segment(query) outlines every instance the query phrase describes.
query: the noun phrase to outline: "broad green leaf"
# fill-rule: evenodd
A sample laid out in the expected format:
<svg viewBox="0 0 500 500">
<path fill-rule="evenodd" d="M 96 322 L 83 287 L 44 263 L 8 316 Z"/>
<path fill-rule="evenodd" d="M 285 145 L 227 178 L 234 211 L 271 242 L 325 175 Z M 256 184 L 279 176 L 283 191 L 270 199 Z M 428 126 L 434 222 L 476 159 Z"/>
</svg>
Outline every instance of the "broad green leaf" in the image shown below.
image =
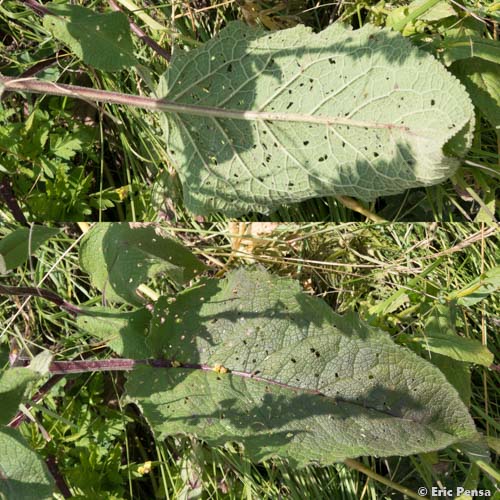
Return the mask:
<svg viewBox="0 0 500 500">
<path fill-rule="evenodd" d="M 442 58 L 447 66 L 458 60 L 473 58 L 479 58 L 496 64 L 500 64 L 500 46 L 497 40 L 489 40 L 483 37 L 465 36 L 467 37 L 446 37 L 440 44 Z"/>
<path fill-rule="evenodd" d="M 498 76 L 498 64 L 476 58 L 472 58 L 458 61 L 449 68 L 460 80 L 465 86 L 474 104 L 491 124 L 495 127 L 500 127 L 500 82 Z"/>
<path fill-rule="evenodd" d="M 42 375 L 47 374 L 52 357 L 49 351 L 43 351 L 35 357 L 28 367 L 16 367 L 0 370 L 0 399 L 1 403 L 0 410 L 0 426 L 7 424 L 16 412 L 23 398 L 29 383 L 37 379 Z"/>
<path fill-rule="evenodd" d="M 182 181 L 186 206 L 193 212 L 204 214 L 220 211 L 233 217 L 252 210 L 267 212 L 284 204 L 327 195 L 346 195 L 371 201 L 379 196 L 399 193 L 409 188 L 436 184 L 451 176 L 456 169 L 457 161 L 444 155 L 443 148 L 447 143 L 453 154 L 462 154 L 470 143 L 473 108 L 464 88 L 430 55 L 414 47 L 398 33 L 368 25 L 356 31 L 351 31 L 337 23 L 317 34 L 302 26 L 270 33 L 233 22 L 202 47 L 187 53 L 177 52 L 166 73 L 162 76 L 157 94 L 178 105 L 196 105 L 204 107 L 205 116 L 194 116 L 191 110 L 163 114 L 163 121 L 169 153 Z"/>
<path fill-rule="evenodd" d="M 435 352 L 424 351 L 424 354 L 431 363 L 440 369 L 450 384 L 455 388 L 461 399 L 467 407 L 469 407 L 472 394 L 470 366 L 468 362 L 458 361 L 447 356 L 439 354 Z"/>
<path fill-rule="evenodd" d="M 32 254 L 46 241 L 59 233 L 62 229 L 34 225 L 29 228 L 18 228 L 7 235 L 0 240 L 0 273 L 4 273 L 23 264 L 28 258 Z"/>
<path fill-rule="evenodd" d="M 401 6 L 391 10 L 386 19 L 386 26 L 402 32 L 406 37 L 416 32 L 416 25 L 419 21 L 429 22 L 438 21 L 451 16 L 456 16 L 456 12 L 450 4 L 443 0 L 415 0 L 409 4 Z"/>
<path fill-rule="evenodd" d="M 27 387 L 29 383 L 39 377 L 36 372 L 27 368 L 17 367 L 7 369 L 0 373 L 0 398 L 1 402 L 0 415 L 0 427 L 7 424 L 15 414 L 21 402 Z"/>
<path fill-rule="evenodd" d="M 166 236 L 161 228 L 155 225 L 138 225 L 122 223 L 102 223 L 94 226 L 83 239 L 80 248 L 80 257 L 81 267 L 90 275 L 93 285 L 100 289 L 108 300 L 141 305 L 142 302 L 136 292 L 137 287 L 150 281 L 150 279 L 161 274 L 178 285 L 184 284 L 205 269 L 204 265 L 185 247 Z"/>
<path fill-rule="evenodd" d="M 53 359 L 53 356 L 51 352 L 47 350 L 43 350 L 34 357 L 31 361 L 29 365 L 28 369 L 34 371 L 39 375 L 45 375 L 49 373 L 50 366 Z"/>
<path fill-rule="evenodd" d="M 133 46 L 128 19 L 122 12 L 111 12 L 103 14 L 96 13 L 90 9 L 76 5 L 50 3 L 46 6 L 53 15 L 44 16 L 43 23 L 44 27 L 51 32 L 53 36 L 65 44 L 81 59 L 87 64 L 101 70 L 108 71 L 116 71 L 133 66 L 137 63 L 133 53 Z"/>
<path fill-rule="evenodd" d="M 77 325 L 84 330 L 107 343 L 114 352 L 123 357 L 130 358 L 142 359 L 150 357 L 150 351 L 145 342 L 146 334 L 149 333 L 149 325 L 151 318 L 151 313 L 144 308 L 131 312 L 117 312 L 112 308 L 95 308 L 86 310 L 86 314 L 77 317 Z"/>
<path fill-rule="evenodd" d="M 461 290 L 451 293 L 448 299 L 456 299 L 458 305 L 466 306 L 469 307 L 488 297 L 500 289 L 500 266 L 496 266 L 488 270 L 480 277 L 474 280 L 468 285 Z"/>
<path fill-rule="evenodd" d="M 25 440 L 17 430 L 4 427 L 0 429 L 0 472 L 0 499 L 11 500 L 38 500 L 51 499 L 55 490 L 54 482 L 45 465 L 37 453 L 29 448 Z"/>
<path fill-rule="evenodd" d="M 414 338 L 416 342 L 420 342 L 423 347 L 432 352 L 442 354 L 456 360 L 479 364 L 488 367 L 493 363 L 493 354 L 477 340 L 469 339 L 457 336 L 453 337 L 449 336 L 437 337 Z"/>
<path fill-rule="evenodd" d="M 408 25 L 412 26 L 414 22 L 434 9 L 437 5 L 441 4 L 441 0 L 425 0 L 421 1 L 417 0 L 406 7 L 406 6 L 396 9 L 396 12 L 391 12 L 388 17 L 388 21 L 387 25 L 397 31 L 401 31 L 406 35 L 411 34 L 413 30 L 407 30 Z M 405 17 L 399 18 L 403 13 Z M 452 14 L 455 14 L 454 10 Z"/>
<path fill-rule="evenodd" d="M 456 12 L 450 4 L 446 0 L 441 0 L 430 8 L 424 13 L 419 16 L 418 19 L 424 21 L 429 22 L 438 21 L 451 16 L 456 16 Z M 425 0 L 414 0 L 410 5 L 412 10 L 423 5 L 425 2 Z"/>
<path fill-rule="evenodd" d="M 410 351 L 395 345 L 387 334 L 368 325 L 354 315 L 338 316 L 323 301 L 302 293 L 297 282 L 272 276 L 259 269 L 232 271 L 224 281 L 206 280 L 197 287 L 178 295 L 174 303 L 162 298 L 156 304 L 149 341 L 155 354 L 180 363 L 180 367 L 162 370 L 144 366 L 128 375 L 127 392 L 130 399 L 138 403 L 155 432 L 160 436 L 175 434 L 193 434 L 213 445 L 221 445 L 229 441 L 242 442 L 248 455 L 258 461 L 277 454 L 300 466 L 312 462 L 323 464 L 361 455 L 404 455 L 435 450 L 475 435 L 473 422 L 455 390 L 439 370 Z"/>
<path fill-rule="evenodd" d="M 445 376 L 448 381 L 457 391 L 465 405 L 469 407 L 472 393 L 471 386 L 471 380 L 470 365 L 468 362 L 460 361 L 439 353 L 431 351 L 421 337 L 416 341 L 413 335 L 400 334 L 397 339 L 400 345 L 404 345 L 411 349 L 419 355 L 430 362 L 440 370 Z M 450 334 L 456 337 L 454 329 Z M 429 307 L 425 304 L 423 304 L 424 309 Z"/>
<path fill-rule="evenodd" d="M 486 346 L 482 345 L 478 340 L 471 339 L 458 336 L 455 331 L 454 310 L 454 306 L 452 302 L 445 306 L 435 306 L 426 324 L 425 331 L 425 336 L 411 336 L 412 341 L 419 344 L 425 349 L 432 352 L 444 355 L 455 360 L 460 361 L 479 364 L 488 367 L 493 363 L 493 355 Z"/>
</svg>

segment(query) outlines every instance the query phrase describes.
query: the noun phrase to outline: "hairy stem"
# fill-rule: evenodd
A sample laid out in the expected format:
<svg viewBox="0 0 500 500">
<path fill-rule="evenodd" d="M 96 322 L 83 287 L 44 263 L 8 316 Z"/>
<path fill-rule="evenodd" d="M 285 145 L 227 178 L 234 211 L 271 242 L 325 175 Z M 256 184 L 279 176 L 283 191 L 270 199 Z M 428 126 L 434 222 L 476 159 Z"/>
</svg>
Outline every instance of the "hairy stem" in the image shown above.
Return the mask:
<svg viewBox="0 0 500 500">
<path fill-rule="evenodd" d="M 34 287 L 15 287 L 0 285 L 0 294 L 20 296 L 35 296 L 43 298 L 54 303 L 64 310 L 75 316 L 81 314 L 85 314 L 84 310 L 68 302 L 51 290 Z"/>
<path fill-rule="evenodd" d="M 158 99 L 95 89 L 46 81 L 34 78 L 26 78 L 0 77 L 0 82 L 5 85 L 5 90 L 55 95 L 112 104 L 119 104 L 141 108 L 159 112 L 167 112 L 215 118 L 221 118 L 248 121 L 262 120 L 270 122 L 275 121 L 312 123 L 329 126 L 336 125 L 346 125 L 365 128 L 398 129 L 410 133 L 407 126 L 384 123 L 361 121 L 343 117 L 334 117 L 292 113 L 241 110 L 199 106 L 179 103 L 162 99 Z"/>
</svg>

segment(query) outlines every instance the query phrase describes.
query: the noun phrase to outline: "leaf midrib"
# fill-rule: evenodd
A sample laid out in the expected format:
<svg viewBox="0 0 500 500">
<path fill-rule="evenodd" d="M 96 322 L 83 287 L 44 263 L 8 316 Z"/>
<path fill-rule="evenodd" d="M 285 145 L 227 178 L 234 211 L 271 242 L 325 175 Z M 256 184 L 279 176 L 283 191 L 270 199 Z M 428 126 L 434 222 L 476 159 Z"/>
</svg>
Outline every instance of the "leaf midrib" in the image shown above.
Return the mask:
<svg viewBox="0 0 500 500">
<path fill-rule="evenodd" d="M 409 422 L 428 427 L 433 427 L 431 425 L 412 418 L 407 418 L 371 406 L 337 397 L 330 396 L 318 390 L 305 388 L 270 379 L 244 371 L 228 369 L 228 374 L 219 374 L 215 372 L 214 367 L 206 364 L 188 363 L 184 363 L 167 360 L 137 360 L 137 364 L 147 364 L 151 366 L 155 365 L 165 367 L 165 362 L 170 368 L 175 368 L 189 370 L 200 370 L 204 372 L 211 372 L 215 375 L 222 376 L 228 376 L 232 375 L 246 379 L 276 386 L 289 390 L 302 393 L 306 393 L 323 397 L 329 400 L 334 404 L 342 403 L 340 404 L 350 405 L 369 410 L 394 419 Z M 454 435 L 438 427 L 437 431 L 447 435 L 452 436 Z M 181 363 L 181 366 L 174 365 L 173 363 Z"/>
</svg>

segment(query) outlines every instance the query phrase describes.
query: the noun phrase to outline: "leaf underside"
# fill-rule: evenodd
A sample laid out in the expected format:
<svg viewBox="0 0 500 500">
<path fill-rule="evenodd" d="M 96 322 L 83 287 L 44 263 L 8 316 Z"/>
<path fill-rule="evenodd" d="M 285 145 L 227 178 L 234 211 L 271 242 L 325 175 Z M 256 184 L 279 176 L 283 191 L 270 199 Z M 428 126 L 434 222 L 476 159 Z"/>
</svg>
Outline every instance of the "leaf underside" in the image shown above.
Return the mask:
<svg viewBox="0 0 500 500">
<path fill-rule="evenodd" d="M 172 358 L 183 364 L 181 368 L 160 370 L 144 366 L 128 375 L 127 396 L 139 405 L 153 428 L 160 436 L 175 434 L 193 434 L 213 445 L 221 445 L 229 441 L 242 442 L 248 455 L 255 460 L 281 456 L 300 466 L 313 462 L 323 464 L 361 455 L 405 455 L 439 449 L 476 434 L 473 423 L 458 394 L 438 369 L 409 351 L 394 344 L 388 335 L 365 324 L 353 315 L 339 317 L 323 301 L 304 294 L 296 282 L 272 276 L 260 269 L 230 272 L 226 280 L 205 280 L 203 285 L 178 295 L 174 302 L 162 297 L 156 304 L 148 341 L 152 356 Z M 227 368 L 228 374 L 212 370 L 217 364 Z"/>
<path fill-rule="evenodd" d="M 465 90 L 433 57 L 414 47 L 399 34 L 367 25 L 358 31 L 351 31 L 336 23 L 317 35 L 305 26 L 269 33 L 235 21 L 200 48 L 186 53 L 178 52 L 160 81 L 158 96 L 178 103 L 245 111 L 285 113 L 285 121 L 257 119 L 247 120 L 195 116 L 168 113 L 162 117 L 169 153 L 183 183 L 185 203 L 192 212 L 203 214 L 222 212 L 231 217 L 251 211 L 267 212 L 282 205 L 320 196 L 345 195 L 371 200 L 379 196 L 399 193 L 409 188 L 437 184 L 452 175 L 458 162 L 443 154 L 443 148 L 453 136 L 452 154 L 462 154 L 470 142 L 473 108 Z M 312 117 L 322 117 L 338 123 L 319 124 L 303 121 Z"/>
</svg>

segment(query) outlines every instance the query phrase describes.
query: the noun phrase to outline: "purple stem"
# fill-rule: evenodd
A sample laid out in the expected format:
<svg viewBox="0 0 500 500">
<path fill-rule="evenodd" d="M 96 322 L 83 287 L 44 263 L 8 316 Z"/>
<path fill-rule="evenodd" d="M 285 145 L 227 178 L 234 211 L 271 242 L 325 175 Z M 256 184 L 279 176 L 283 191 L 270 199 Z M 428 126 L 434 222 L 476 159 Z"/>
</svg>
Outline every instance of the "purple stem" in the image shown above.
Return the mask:
<svg viewBox="0 0 500 500">
<path fill-rule="evenodd" d="M 15 196 L 8 176 L 3 176 L 0 182 L 0 195 L 9 209 L 13 216 L 15 220 L 19 223 L 23 225 L 28 225 L 27 221 L 19 205 Z"/>
<path fill-rule="evenodd" d="M 214 367 L 206 364 L 190 363 L 181 363 L 175 360 L 161 359 L 138 359 L 114 358 L 106 360 L 86 360 L 64 361 L 56 361 L 52 362 L 49 368 L 49 372 L 53 374 L 64 375 L 79 373 L 110 371 L 131 371 L 139 366 L 150 366 L 154 368 L 177 368 L 207 371 L 214 372 Z M 235 370 L 228 370 L 228 373 L 240 377 L 247 378 L 293 390 L 298 390 L 309 393 L 324 396 L 323 392 L 313 389 L 306 389 L 258 376 L 259 371 L 247 372 Z M 24 367 L 30 363 L 28 359 L 23 361 Z"/>
<path fill-rule="evenodd" d="M 151 48 L 155 52 L 169 62 L 171 57 L 170 51 L 162 47 L 156 42 L 152 39 L 140 28 L 132 21 L 129 20 L 129 24 L 131 29 L 138 37 L 142 41 Z M 112 9 L 116 11 L 123 12 L 121 8 L 113 0 L 109 0 L 109 3 Z"/>
<path fill-rule="evenodd" d="M 66 301 L 56 293 L 50 290 L 33 287 L 15 287 L 0 285 L 0 294 L 23 296 L 37 296 L 53 302 L 61 308 L 74 316 L 87 314 L 84 310 Z"/>
<path fill-rule="evenodd" d="M 49 15 L 50 15 L 50 11 L 47 8 L 40 4 L 35 0 L 22 0 L 22 4 L 23 2 L 27 7 L 31 8 L 34 12 L 40 16 Z"/>
<path fill-rule="evenodd" d="M 49 470 L 54 479 L 57 486 L 64 498 L 70 498 L 73 496 L 69 488 L 59 470 L 56 460 L 54 456 L 51 455 L 46 458 L 46 463 Z"/>
<path fill-rule="evenodd" d="M 36 393 L 31 400 L 32 403 L 36 403 L 41 400 L 48 391 L 59 381 L 65 377 L 61 373 L 53 376 L 44 384 L 40 388 Z M 17 428 L 24 421 L 28 419 L 28 418 L 23 412 L 19 411 L 11 420 L 8 425 L 9 427 L 13 428 Z M 28 410 L 33 406 L 30 404 L 25 404 L 26 407 Z"/>
<path fill-rule="evenodd" d="M 64 378 L 64 374 L 54 374 L 39 388 L 32 398 L 30 398 L 31 403 L 36 403 L 40 401 L 49 391 L 53 387 L 62 379 Z M 17 428 L 24 421 L 28 420 L 28 416 L 24 413 L 22 411 L 18 411 L 14 418 L 9 422 L 8 426 L 12 428 Z M 79 355 L 84 358 L 92 356 L 96 351 L 94 348 L 91 352 L 86 352 Z M 32 404 L 26 403 L 26 407 L 28 410 L 32 408 Z M 25 366 L 27 361 L 23 360 L 20 360 L 20 364 Z M 97 350 L 105 349 L 104 345 L 103 347 L 98 347 Z"/>
</svg>

